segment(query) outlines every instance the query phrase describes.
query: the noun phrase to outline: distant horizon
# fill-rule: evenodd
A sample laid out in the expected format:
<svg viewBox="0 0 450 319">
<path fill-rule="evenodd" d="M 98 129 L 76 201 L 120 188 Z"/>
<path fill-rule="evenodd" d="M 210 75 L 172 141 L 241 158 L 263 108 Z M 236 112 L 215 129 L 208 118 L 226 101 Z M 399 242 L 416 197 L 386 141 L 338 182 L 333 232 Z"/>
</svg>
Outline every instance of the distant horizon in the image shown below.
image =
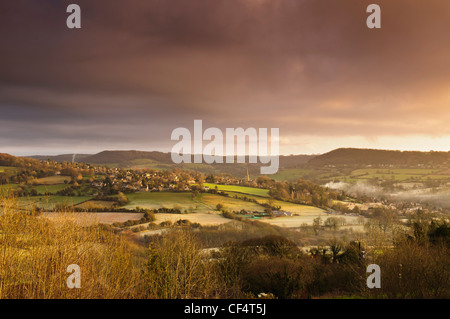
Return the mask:
<svg viewBox="0 0 450 319">
<path fill-rule="evenodd" d="M 95 152 L 81 152 L 73 153 L 69 152 L 57 153 L 43 153 L 39 154 L 35 153 L 25 154 L 16 154 L 5 152 L 0 152 L 1 153 L 5 153 L 13 156 L 20 157 L 47 156 L 51 156 L 74 155 L 95 155 L 104 152 L 130 152 L 134 151 L 141 152 L 158 152 L 168 154 L 170 154 L 170 151 L 162 151 L 154 149 L 153 150 L 135 149 L 106 149 Z M 303 155 L 308 156 L 316 156 L 324 154 L 340 149 L 349 149 L 368 150 L 387 151 L 410 152 L 419 152 L 423 153 L 432 152 L 441 152 L 443 153 L 450 152 L 450 150 L 412 150 L 390 149 L 377 148 L 363 147 L 338 147 L 322 153 L 312 153 L 308 154 L 306 153 L 301 153 L 279 154 L 279 156 L 299 156 Z M 195 155 L 192 152 L 191 155 Z"/>
</svg>

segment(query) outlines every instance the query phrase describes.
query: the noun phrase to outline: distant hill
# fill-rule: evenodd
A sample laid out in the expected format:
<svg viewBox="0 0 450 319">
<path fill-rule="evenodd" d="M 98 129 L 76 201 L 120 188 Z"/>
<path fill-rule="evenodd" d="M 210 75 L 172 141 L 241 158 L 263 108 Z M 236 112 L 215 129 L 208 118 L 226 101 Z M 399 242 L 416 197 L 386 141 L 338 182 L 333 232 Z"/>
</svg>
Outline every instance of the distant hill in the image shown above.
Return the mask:
<svg viewBox="0 0 450 319">
<path fill-rule="evenodd" d="M 318 156 L 316 155 L 287 155 L 285 156 L 280 156 L 279 161 L 280 159 L 280 167 L 283 168 L 294 168 L 302 165 L 307 163 L 312 159 Z"/>
<path fill-rule="evenodd" d="M 4 153 L 0 153 L 0 166 L 14 167 L 21 168 L 36 169 L 40 169 L 43 167 L 43 163 L 40 161 L 35 159 L 24 157 L 19 157 L 13 156 L 9 154 Z"/>
<path fill-rule="evenodd" d="M 126 165 L 132 161 L 136 160 L 145 159 L 151 160 L 163 163 L 172 163 L 170 153 L 166 153 L 155 151 L 151 152 L 131 150 L 129 151 L 103 151 L 94 155 L 92 155 L 82 159 L 83 162 L 94 164 L 102 164 L 115 163 L 119 164 Z"/>
<path fill-rule="evenodd" d="M 359 166 L 363 165 L 382 166 L 390 165 L 399 166 L 441 166 L 450 164 L 450 152 L 438 152 L 400 151 L 387 150 L 367 149 L 345 148 L 340 148 L 315 157 L 308 161 L 307 166 L 328 166 L 332 165 L 337 166 Z"/>
<path fill-rule="evenodd" d="M 31 158 L 43 161 L 48 160 L 54 161 L 57 162 L 62 162 L 66 161 L 67 162 L 72 162 L 74 159 L 74 162 L 80 162 L 85 158 L 93 155 L 91 154 L 62 154 L 60 155 L 42 155 L 28 156 Z"/>
<path fill-rule="evenodd" d="M 227 164 L 224 158 L 224 163 L 220 164 L 216 163 L 212 164 L 203 163 L 199 164 L 194 163 L 188 164 L 174 164 L 171 158 L 171 154 L 157 151 L 118 150 L 111 150 L 109 151 L 103 151 L 96 154 L 76 154 L 76 157 L 72 154 L 65 154 L 53 156 L 41 156 L 43 155 L 30 156 L 31 158 L 41 160 L 50 160 L 58 162 L 66 161 L 71 163 L 74 158 L 75 162 L 79 162 L 100 165 L 107 165 L 117 167 L 141 169 L 171 169 L 175 168 L 197 170 L 205 174 L 226 173 L 236 176 L 246 176 L 248 167 L 249 175 L 259 175 L 261 163 L 253 164 Z M 280 156 L 279 161 L 279 165 L 280 169 L 301 167 L 316 155 L 289 155 L 287 156 Z M 248 158 L 245 162 L 248 163 Z M 267 167 L 267 164 L 262 165 Z"/>
<path fill-rule="evenodd" d="M 408 151 L 400 151 L 369 149 L 340 148 L 324 154 L 318 155 L 292 155 L 280 156 L 280 170 L 285 169 L 307 167 L 317 168 L 326 166 L 347 167 L 365 167 L 370 165 L 376 167 L 383 167 L 392 165 L 400 167 L 435 166 L 450 166 L 450 152 L 430 152 Z M 96 154 L 76 154 L 75 161 L 80 162 L 101 165 L 113 165 L 126 168 L 140 168 L 171 169 L 175 167 L 198 170 L 205 173 L 217 173 L 221 172 L 240 175 L 246 174 L 247 165 L 250 174 L 258 174 L 260 163 L 256 164 L 209 164 L 181 164 L 177 165 L 172 162 L 170 153 L 155 151 L 119 150 L 114 150 L 110 151 L 103 151 Z M 73 154 L 65 154 L 54 156 L 31 156 L 35 159 L 44 160 L 48 159 L 59 162 L 66 161 L 71 162 L 73 158 Z"/>
<path fill-rule="evenodd" d="M 103 151 L 96 154 L 75 154 L 75 161 L 79 162 L 95 164 L 117 164 L 120 166 L 131 166 L 137 162 L 143 160 L 148 160 L 156 163 L 168 165 L 173 165 L 170 153 L 166 153 L 157 151 L 148 151 L 126 150 L 119 150 L 115 151 Z M 307 163 L 310 159 L 315 157 L 317 155 L 290 155 L 288 156 L 280 156 L 280 167 L 289 168 L 295 167 Z M 50 160 L 58 162 L 62 162 L 64 161 L 71 162 L 74 157 L 74 154 L 61 154 L 63 155 L 50 156 L 40 155 L 30 156 L 30 158 L 41 160 Z"/>
</svg>

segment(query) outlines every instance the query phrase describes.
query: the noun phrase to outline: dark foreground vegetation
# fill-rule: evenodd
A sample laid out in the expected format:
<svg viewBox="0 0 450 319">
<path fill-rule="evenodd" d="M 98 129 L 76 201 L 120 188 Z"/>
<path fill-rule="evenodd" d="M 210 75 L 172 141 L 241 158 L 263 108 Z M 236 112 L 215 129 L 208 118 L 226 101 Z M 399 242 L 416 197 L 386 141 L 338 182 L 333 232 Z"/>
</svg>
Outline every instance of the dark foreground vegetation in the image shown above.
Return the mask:
<svg viewBox="0 0 450 319">
<path fill-rule="evenodd" d="M 368 298 L 450 298 L 449 278 L 450 264 L 449 244 L 450 232 L 448 223 L 422 217 L 415 220 L 410 228 L 397 234 L 390 245 L 369 246 L 367 242 L 334 240 L 327 246 L 302 251 L 296 243 L 281 232 L 258 229 L 258 222 L 236 222 L 242 233 L 247 229 L 254 229 L 253 233 L 230 240 L 225 236 L 220 244 L 216 238 L 215 247 L 210 246 L 212 236 L 226 235 L 224 230 L 191 226 L 182 223 L 168 228 L 161 234 L 148 237 L 143 241 L 138 240 L 127 231 L 115 232 L 113 226 L 96 225 L 84 220 L 81 213 L 60 213 L 56 219 L 48 219 L 32 212 L 18 212 L 14 198 L 2 198 L 2 209 L 0 219 L 0 298 L 283 298 L 330 298 L 346 296 Z M 82 272 L 82 289 L 68 289 L 66 285 L 67 274 L 66 269 L 69 264 L 78 264 Z M 381 266 L 381 289 L 368 289 L 366 285 L 366 266 L 373 263 Z"/>
</svg>

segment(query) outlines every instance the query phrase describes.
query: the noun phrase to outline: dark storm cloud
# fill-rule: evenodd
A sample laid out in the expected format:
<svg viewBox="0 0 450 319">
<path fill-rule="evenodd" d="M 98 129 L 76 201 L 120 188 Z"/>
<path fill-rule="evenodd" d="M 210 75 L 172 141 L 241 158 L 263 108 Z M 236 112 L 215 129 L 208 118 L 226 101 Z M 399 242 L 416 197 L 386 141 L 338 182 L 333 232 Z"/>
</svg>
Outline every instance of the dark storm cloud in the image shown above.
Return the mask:
<svg viewBox="0 0 450 319">
<path fill-rule="evenodd" d="M 233 127 L 280 127 L 281 133 L 292 137 L 304 134 L 327 136 L 363 136 L 370 138 L 382 135 L 416 134 L 445 135 L 450 133 L 445 122 L 450 119 L 448 87 L 450 70 L 450 3 L 442 0 L 419 1 L 415 0 L 377 1 L 382 9 L 382 30 L 369 30 L 365 25 L 367 1 L 353 0 L 332 1 L 318 0 L 164 0 L 29 1 L 3 1 L 0 5 L 0 58 L 0 87 L 1 137 L 4 145 L 27 145 L 26 140 L 46 146 L 57 142 L 90 140 L 99 150 L 115 141 L 119 145 L 135 145 L 143 150 L 170 143 L 170 132 L 177 126 L 191 126 L 193 119 L 203 119 L 206 126 Z M 82 30 L 68 30 L 65 26 L 67 4 L 78 3 L 82 10 Z"/>
</svg>

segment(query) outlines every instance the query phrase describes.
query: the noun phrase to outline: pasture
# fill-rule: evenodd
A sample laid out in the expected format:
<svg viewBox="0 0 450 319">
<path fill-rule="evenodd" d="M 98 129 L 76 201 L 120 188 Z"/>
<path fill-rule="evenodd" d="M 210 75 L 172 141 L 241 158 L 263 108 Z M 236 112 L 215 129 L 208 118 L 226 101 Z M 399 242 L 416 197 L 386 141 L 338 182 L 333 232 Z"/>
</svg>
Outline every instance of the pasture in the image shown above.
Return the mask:
<svg viewBox="0 0 450 319">
<path fill-rule="evenodd" d="M 305 176 L 307 176 L 313 173 L 314 173 L 314 171 L 310 169 L 292 168 L 288 169 L 281 169 L 278 173 L 268 176 L 269 177 L 277 181 L 283 181 L 287 180 L 288 181 L 292 181 L 305 178 Z"/>
<path fill-rule="evenodd" d="M 48 185 L 35 185 L 27 187 L 27 188 L 36 190 L 38 194 L 44 194 L 49 193 L 53 194 L 64 189 L 68 187 L 68 185 L 64 184 L 58 184 L 50 185 L 46 184 Z"/>
<path fill-rule="evenodd" d="M 264 197 L 268 197 L 269 195 L 268 196 L 269 191 L 266 189 L 256 188 L 243 186 L 229 185 L 224 185 L 208 183 L 204 183 L 203 185 L 210 188 L 210 189 L 214 189 L 217 187 L 218 190 L 223 191 L 228 191 L 246 194 L 260 196 Z"/>
<path fill-rule="evenodd" d="M 40 178 L 36 180 L 36 184 L 41 185 L 47 185 L 64 184 L 64 181 L 70 181 L 70 177 L 66 176 L 52 176 L 48 177 Z"/>
<path fill-rule="evenodd" d="M 174 223 L 181 219 L 182 220 L 188 220 L 192 223 L 198 223 L 202 225 L 202 226 L 206 226 L 219 225 L 227 223 L 231 221 L 231 219 L 227 219 L 222 217 L 220 213 L 203 213 L 173 214 L 159 213 L 154 215 L 156 218 L 155 223 L 159 224 L 160 222 L 169 221 L 172 223 Z"/>
<path fill-rule="evenodd" d="M 260 204 L 265 204 L 270 203 L 274 206 L 280 206 L 281 210 L 290 212 L 295 214 L 310 213 L 317 214 L 325 212 L 323 209 L 312 206 L 292 203 L 278 200 L 271 200 L 267 198 L 262 197 L 236 193 L 232 192 L 225 192 L 232 197 L 236 197 L 243 198 L 244 196 L 249 199 L 256 200 Z"/>
<path fill-rule="evenodd" d="M 74 216 L 78 216 L 81 220 L 85 220 L 90 224 L 95 224 L 99 223 L 104 224 L 112 224 L 117 222 L 121 223 L 130 220 L 138 220 L 143 217 L 144 213 L 133 213 L 111 212 L 102 212 L 100 213 L 75 213 Z M 50 219 L 54 219 L 58 217 L 62 213 L 44 212 L 43 216 Z"/>
<path fill-rule="evenodd" d="M 248 202 L 238 199 L 226 197 L 214 194 L 208 194 L 204 193 L 194 197 L 192 193 L 156 192 L 141 192 L 137 193 L 127 194 L 130 203 L 122 207 L 129 209 L 134 209 L 137 207 L 148 209 L 169 208 L 174 209 L 179 208 L 182 212 L 193 213 L 207 213 L 216 210 L 216 205 L 220 203 L 224 206 L 225 209 L 231 211 L 244 209 L 251 211 L 264 211 L 263 207 L 255 203 Z"/>
</svg>

